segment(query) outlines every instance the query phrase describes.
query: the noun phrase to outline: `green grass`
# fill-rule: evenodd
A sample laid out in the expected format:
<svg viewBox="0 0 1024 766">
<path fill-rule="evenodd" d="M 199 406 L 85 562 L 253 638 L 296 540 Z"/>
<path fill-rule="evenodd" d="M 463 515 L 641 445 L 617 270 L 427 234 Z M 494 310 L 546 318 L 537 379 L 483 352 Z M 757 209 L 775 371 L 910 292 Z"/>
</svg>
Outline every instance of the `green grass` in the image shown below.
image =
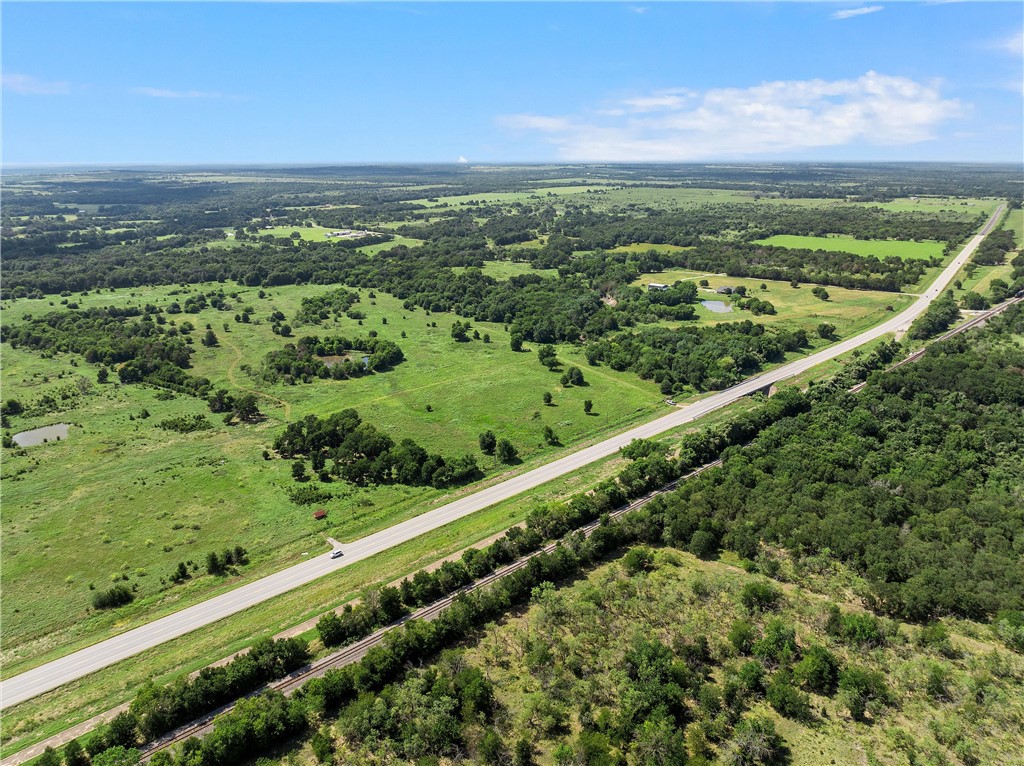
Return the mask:
<svg viewBox="0 0 1024 766">
<path fill-rule="evenodd" d="M 242 364 L 257 366 L 266 352 L 292 340 L 273 335 L 265 318 L 276 308 L 292 318 L 302 297 L 330 289 L 322 286 L 277 288 L 263 301 L 252 288 L 238 291 L 245 304 L 256 304 L 258 324 L 234 323 L 234 312 L 210 310 L 188 318 L 200 329 L 209 321 L 221 340 L 218 348 L 195 347 L 194 372 L 229 390 L 257 389 L 267 420 L 259 425 L 225 427 L 212 415 L 213 430 L 181 436 L 156 427 L 166 417 L 208 412 L 204 403 L 185 396 L 162 402 L 145 386 L 95 385 L 95 367 L 63 354 L 50 359 L 4 347 L 3 395 L 28 402 L 71 385 L 79 375 L 93 384 L 68 402 L 65 411 L 35 418 L 16 418 L 15 431 L 61 421 L 76 424 L 68 440 L 8 454 L 4 462 L 3 564 L 4 675 L 20 672 L 49 651 L 118 633 L 122 619 L 143 620 L 182 598 L 181 588 L 162 589 L 159 582 L 182 560 L 202 561 L 207 552 L 241 543 L 255 562 L 242 573 L 245 580 L 295 562 L 301 551 L 321 549 L 323 534 L 351 540 L 412 516 L 468 490 L 448 491 L 398 486 L 355 488 L 339 483 L 329 486 L 339 497 L 324 504 L 331 512 L 326 526 L 313 522 L 310 508 L 292 505 L 289 461 L 260 459 L 286 421 L 351 408 L 397 440 L 408 437 L 445 456 L 474 453 L 490 479 L 508 472 L 478 452 L 477 436 L 487 428 L 513 441 L 525 463 L 516 470 L 533 468 L 576 446 L 649 419 L 663 407 L 657 386 L 628 374 L 587 366 L 579 349 L 559 346 L 559 358 L 584 369 L 590 386 L 564 389 L 533 353 L 513 353 L 503 326 L 475 323 L 493 342 L 455 343 L 449 335 L 454 316 L 404 310 L 396 298 L 363 294 L 364 326 L 349 318 L 321 327 L 296 328 L 296 333 L 361 335 L 372 329 L 400 344 L 408 360 L 391 371 L 348 381 L 320 381 L 292 386 L 268 385 L 245 374 Z M 122 572 L 139 591 L 138 602 L 117 613 L 89 613 L 90 583 L 104 589 Z M 185 297 L 171 287 L 86 295 L 79 305 L 165 304 Z M 8 321 L 50 309 L 49 300 L 18 301 L 4 313 Z M 565 446 L 561 451 L 544 445 L 540 431 L 550 424 Z M 219 583 L 205 577 L 185 601 L 206 597 Z M 582 400 L 593 399 L 598 417 L 584 416 Z M 542 406 L 543 391 L 552 391 L 557 407 Z"/>
<path fill-rule="evenodd" d="M 423 240 L 402 236 L 396 236 L 388 242 L 364 246 L 357 248 L 360 252 L 370 255 L 374 255 L 382 251 L 391 249 L 400 245 L 404 245 L 411 248 L 423 244 Z"/>
<path fill-rule="evenodd" d="M 1018 208 L 1008 212 L 1005 219 L 1005 228 L 1014 232 L 1016 243 L 1018 248 L 1024 247 L 1024 209 Z"/>
<path fill-rule="evenodd" d="M 817 325 L 826 322 L 834 325 L 839 338 L 848 337 L 888 318 L 910 305 L 913 297 L 892 292 L 852 290 L 828 285 L 829 301 L 822 301 L 811 293 L 813 285 L 803 284 L 798 288 L 792 288 L 788 282 L 710 275 L 681 270 L 673 270 L 641 276 L 634 284 L 645 285 L 651 282 L 671 284 L 678 280 L 698 282 L 705 278 L 710 287 L 698 289 L 698 300 L 721 300 L 730 304 L 730 297 L 716 294 L 715 290 L 720 287 L 745 285 L 748 295 L 771 302 L 776 307 L 777 314 L 756 316 L 736 308 L 730 313 L 715 313 L 699 304 L 695 305 L 699 322 L 703 324 L 714 324 L 747 319 L 770 326 L 803 327 L 814 340 Z M 764 283 L 768 288 L 765 292 L 759 288 Z M 669 326 L 679 326 L 680 323 L 665 323 Z"/>
<path fill-rule="evenodd" d="M 529 263 L 513 261 L 485 261 L 482 271 L 485 275 L 491 276 L 497 280 L 503 281 L 515 276 L 526 274 L 535 274 L 542 277 L 557 277 L 557 269 L 533 269 Z M 452 267 L 452 271 L 456 273 L 463 273 L 468 267 Z"/>
<path fill-rule="evenodd" d="M 582 469 L 341 570 L 332 575 L 220 621 L 197 632 L 169 642 L 5 711 L 5 734 L 0 757 L 5 757 L 131 699 L 136 688 L 150 678 L 162 684 L 201 668 L 250 645 L 257 638 L 274 635 L 358 597 L 368 587 L 394 581 L 444 557 L 472 545 L 524 520 L 536 504 L 563 500 L 584 491 L 621 470 L 627 461 L 614 455 Z M 684 433 L 723 422 L 757 405 L 757 398 L 746 398 L 703 418 L 699 424 L 689 424 L 664 434 L 658 438 L 673 446 Z M 161 613 L 172 611 L 184 604 L 165 603 Z M 142 620 L 133 619 L 117 626 L 122 631 Z M 227 580 L 219 590 L 239 583 Z M 183 587 L 201 589 L 198 581 Z"/>
<path fill-rule="evenodd" d="M 943 255 L 944 243 L 935 241 L 861 240 L 847 236 L 839 235 L 824 237 L 785 235 L 776 235 L 769 238 L 755 241 L 757 243 L 795 249 L 825 250 L 830 251 L 847 252 L 862 256 L 875 256 L 881 259 L 891 256 L 907 259 L 932 259 Z"/>
<path fill-rule="evenodd" d="M 606 188 L 601 185 L 592 186 L 556 186 L 542 187 L 526 192 L 497 192 L 455 195 L 411 200 L 409 202 L 422 205 L 429 208 L 440 207 L 463 207 L 470 203 L 476 202 L 487 204 L 525 202 L 542 200 L 553 196 L 558 197 L 583 194 L 592 190 L 602 190 Z"/>
</svg>

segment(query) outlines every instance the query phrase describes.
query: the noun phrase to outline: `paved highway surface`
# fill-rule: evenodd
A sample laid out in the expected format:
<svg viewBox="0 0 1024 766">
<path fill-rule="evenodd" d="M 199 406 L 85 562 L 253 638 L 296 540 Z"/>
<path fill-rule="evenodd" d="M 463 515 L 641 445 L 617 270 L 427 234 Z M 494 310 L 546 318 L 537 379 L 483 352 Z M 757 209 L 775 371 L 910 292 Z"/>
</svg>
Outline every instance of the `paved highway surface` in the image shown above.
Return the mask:
<svg viewBox="0 0 1024 766">
<path fill-rule="evenodd" d="M 816 366 L 890 333 L 905 331 L 936 296 L 940 295 L 1002 215 L 1005 205 L 1000 206 L 979 232 L 912 306 L 885 322 L 830 347 L 757 376 L 659 418 L 553 462 L 340 547 L 345 554 L 336 560 L 322 554 L 240 587 L 28 671 L 0 683 L 0 709 L 11 706 L 284 593 L 468 515 L 515 496 L 613 454 L 636 438 L 649 438 L 691 422 L 756 391 L 807 371 Z"/>
</svg>

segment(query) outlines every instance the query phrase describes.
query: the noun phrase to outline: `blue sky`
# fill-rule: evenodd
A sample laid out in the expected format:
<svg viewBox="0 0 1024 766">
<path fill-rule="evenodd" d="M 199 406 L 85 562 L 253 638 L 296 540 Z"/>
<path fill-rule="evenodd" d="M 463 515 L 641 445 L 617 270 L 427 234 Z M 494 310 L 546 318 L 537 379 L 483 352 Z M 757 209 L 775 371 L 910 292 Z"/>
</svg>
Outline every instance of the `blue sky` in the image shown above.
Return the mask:
<svg viewBox="0 0 1024 766">
<path fill-rule="evenodd" d="M 880 160 L 1021 161 L 1024 153 L 1024 3 L 890 2 L 856 3 L 209 3 L 2 3 L 3 164 L 425 162 L 784 160 Z"/>
</svg>

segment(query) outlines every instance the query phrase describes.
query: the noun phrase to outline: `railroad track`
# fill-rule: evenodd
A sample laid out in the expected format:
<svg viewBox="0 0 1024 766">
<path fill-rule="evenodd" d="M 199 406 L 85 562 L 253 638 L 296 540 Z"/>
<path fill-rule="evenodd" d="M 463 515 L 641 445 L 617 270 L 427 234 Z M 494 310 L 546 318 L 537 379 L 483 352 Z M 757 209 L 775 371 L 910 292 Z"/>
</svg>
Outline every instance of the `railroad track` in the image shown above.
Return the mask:
<svg viewBox="0 0 1024 766">
<path fill-rule="evenodd" d="M 907 364 L 915 362 L 921 358 L 932 344 L 946 340 L 966 331 L 977 327 L 1014 305 L 1024 301 L 1024 296 L 1018 295 L 972 318 L 958 327 L 948 331 L 929 342 L 927 346 L 917 349 L 902 360 L 886 369 L 887 372 L 901 367 Z M 867 380 L 849 388 L 850 393 L 857 393 L 866 386 Z"/>
<path fill-rule="evenodd" d="M 432 603 L 413 612 L 342 649 L 269 684 L 245 697 L 251 697 L 268 690 L 274 690 L 286 695 L 291 695 L 311 679 L 322 676 L 330 670 L 358 662 L 373 648 L 382 642 L 386 634 L 412 620 L 431 620 L 436 618 L 461 595 L 483 588 L 528 565 L 531 559 L 543 553 L 552 553 L 562 541 L 555 541 Z M 236 705 L 237 700 L 219 708 L 159 739 L 147 744 L 141 748 L 143 762 L 148 761 L 155 753 L 172 747 L 192 737 L 202 737 L 212 730 L 217 717 L 230 710 Z M 683 482 L 721 464 L 720 459 L 709 463 L 610 513 L 610 518 L 618 518 L 645 505 L 657 497 L 673 491 Z M 589 537 L 602 523 L 596 520 L 574 531 Z"/>
</svg>

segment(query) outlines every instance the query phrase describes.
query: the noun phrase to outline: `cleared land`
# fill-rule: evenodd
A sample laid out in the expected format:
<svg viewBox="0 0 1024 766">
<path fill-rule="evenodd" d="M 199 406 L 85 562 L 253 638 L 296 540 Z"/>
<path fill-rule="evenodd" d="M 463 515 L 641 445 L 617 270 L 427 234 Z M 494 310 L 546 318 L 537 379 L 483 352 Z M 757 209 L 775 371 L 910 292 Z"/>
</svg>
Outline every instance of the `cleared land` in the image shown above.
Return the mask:
<svg viewBox="0 0 1024 766">
<path fill-rule="evenodd" d="M 401 345 L 407 359 L 393 370 L 353 380 L 271 385 L 245 373 L 243 364 L 257 368 L 265 352 L 295 340 L 274 335 L 264 318 L 276 309 L 292 317 L 302 298 L 331 288 L 310 286 L 275 289 L 261 301 L 255 289 L 238 291 L 244 305 L 255 304 L 260 324 L 234 323 L 233 313 L 209 309 L 197 315 L 176 315 L 201 329 L 209 322 L 221 341 L 216 349 L 195 344 L 194 373 L 209 377 L 218 388 L 258 390 L 265 423 L 224 428 L 201 401 L 183 395 L 164 402 L 150 387 L 95 384 L 95 369 L 66 354 L 48 358 L 18 349 L 5 349 L 2 379 L 6 391 L 17 390 L 26 401 L 74 390 L 60 412 L 18 421 L 26 429 L 54 422 L 74 423 L 69 440 L 9 455 L 4 462 L 4 675 L 10 675 L 55 647 L 100 637 L 150 610 L 188 600 L 217 585 L 205 576 L 193 585 L 162 590 L 160 579 L 169 576 L 178 561 L 203 562 L 207 552 L 241 544 L 255 563 L 242 570 L 247 577 L 272 571 L 307 550 L 321 550 L 323 534 L 351 540 L 420 512 L 449 493 L 420 487 L 355 488 L 339 482 L 324 487 L 338 497 L 318 504 L 330 511 L 327 523 L 312 520 L 313 507 L 295 505 L 287 495 L 294 486 L 288 461 L 259 458 L 288 419 L 353 408 L 396 440 L 410 436 L 427 449 L 452 457 L 471 452 L 490 476 L 506 469 L 480 453 L 476 437 L 487 428 L 513 441 L 527 467 L 548 460 L 558 450 L 543 444 L 541 430 L 549 424 L 567 448 L 649 418 L 663 405 L 656 385 L 602 367 L 587 371 L 589 387 L 561 389 L 559 375 L 541 366 L 533 353 L 513 353 L 502 325 L 473 325 L 493 342 L 456 343 L 449 335 L 454 316 L 404 310 L 399 300 L 383 295 L 371 300 L 365 290 L 359 307 L 367 318 L 296 329 L 296 333 L 364 335 L 371 329 Z M 81 305 L 163 305 L 186 297 L 173 288 L 94 293 L 79 299 Z M 138 590 L 138 601 L 116 614 L 89 612 L 90 584 L 104 589 L 123 577 Z M 164 418 L 205 413 L 214 424 L 211 430 L 180 435 L 157 427 Z M 50 309 L 49 301 L 17 301 L 8 311 L 11 318 Z M 561 360 L 588 369 L 579 349 L 559 347 Z M 594 399 L 602 416 L 585 417 L 582 401 Z M 543 392 L 552 391 L 556 406 L 544 407 Z M 94 540 L 95 546 L 66 545 L 67 540 Z"/>
<path fill-rule="evenodd" d="M 716 294 L 718 288 L 744 286 L 749 296 L 770 302 L 776 307 L 777 314 L 756 316 L 733 306 L 729 313 L 715 313 L 699 303 L 695 306 L 699 320 L 703 325 L 748 320 L 769 325 L 783 325 L 803 328 L 813 337 L 819 323 L 829 323 L 835 326 L 838 337 L 846 337 L 892 316 L 907 307 L 914 300 L 911 296 L 887 292 L 852 290 L 828 286 L 829 301 L 822 301 L 811 292 L 813 286 L 805 284 L 793 289 L 788 282 L 711 275 L 682 270 L 672 270 L 643 276 L 633 284 L 644 286 L 652 282 L 672 284 L 676 281 L 707 281 L 709 286 L 698 290 L 698 300 L 722 301 L 730 306 L 741 298 Z M 666 326 L 684 326 L 690 323 L 668 322 Z M 768 290 L 760 290 L 763 283 Z"/>
<path fill-rule="evenodd" d="M 756 240 L 757 244 L 762 244 L 797 249 L 824 250 L 828 251 L 847 252 L 863 256 L 875 256 L 881 259 L 892 256 L 904 259 L 929 259 L 943 256 L 944 243 L 932 241 L 919 242 L 894 240 L 859 240 L 852 237 L 837 235 L 825 237 L 786 235 L 776 235 L 766 239 Z"/>
</svg>

